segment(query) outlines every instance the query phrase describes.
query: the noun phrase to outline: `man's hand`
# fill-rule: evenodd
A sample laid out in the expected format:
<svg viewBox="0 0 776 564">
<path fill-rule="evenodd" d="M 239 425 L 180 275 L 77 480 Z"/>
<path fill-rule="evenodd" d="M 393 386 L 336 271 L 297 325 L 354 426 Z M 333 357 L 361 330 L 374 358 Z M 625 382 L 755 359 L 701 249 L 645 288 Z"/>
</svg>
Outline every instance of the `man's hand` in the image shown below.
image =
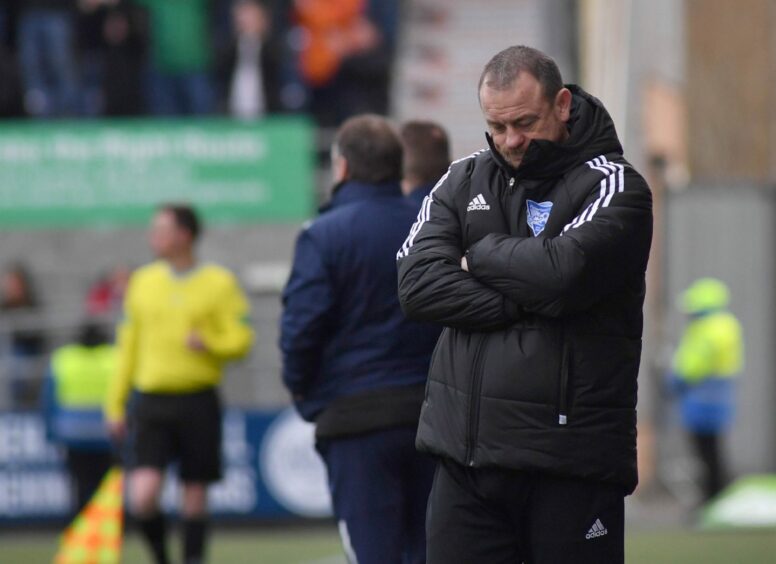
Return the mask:
<svg viewBox="0 0 776 564">
<path fill-rule="evenodd" d="M 124 419 L 107 422 L 108 432 L 109 436 L 113 442 L 119 443 L 123 442 L 125 438 L 127 433 L 127 429 L 126 422 Z"/>
<path fill-rule="evenodd" d="M 204 342 L 199 334 L 195 331 L 191 331 L 187 338 L 186 344 L 189 349 L 196 352 L 204 352 L 207 350 Z"/>
<path fill-rule="evenodd" d="M 461 267 L 464 271 L 469 272 L 468 267 L 466 256 L 463 256 L 461 259 Z"/>
</svg>

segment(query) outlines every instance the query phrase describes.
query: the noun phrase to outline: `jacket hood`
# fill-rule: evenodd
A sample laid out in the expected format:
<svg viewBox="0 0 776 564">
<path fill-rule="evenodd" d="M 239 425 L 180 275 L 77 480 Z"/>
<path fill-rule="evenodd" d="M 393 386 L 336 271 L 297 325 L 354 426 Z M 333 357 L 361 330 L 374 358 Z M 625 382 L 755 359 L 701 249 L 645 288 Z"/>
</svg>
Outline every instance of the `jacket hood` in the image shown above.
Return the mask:
<svg viewBox="0 0 776 564">
<path fill-rule="evenodd" d="M 570 134 L 568 139 L 562 143 L 545 140 L 532 140 L 519 167 L 515 168 L 508 163 L 497 150 L 490 135 L 486 132 L 486 138 L 494 159 L 508 175 L 523 178 L 550 178 L 559 176 L 575 166 L 603 154 L 612 153 L 622 153 L 622 147 L 617 135 L 613 121 L 601 101 L 584 91 L 581 87 L 572 84 L 565 86 L 572 92 L 572 103 L 570 115 L 567 125 Z"/>
</svg>

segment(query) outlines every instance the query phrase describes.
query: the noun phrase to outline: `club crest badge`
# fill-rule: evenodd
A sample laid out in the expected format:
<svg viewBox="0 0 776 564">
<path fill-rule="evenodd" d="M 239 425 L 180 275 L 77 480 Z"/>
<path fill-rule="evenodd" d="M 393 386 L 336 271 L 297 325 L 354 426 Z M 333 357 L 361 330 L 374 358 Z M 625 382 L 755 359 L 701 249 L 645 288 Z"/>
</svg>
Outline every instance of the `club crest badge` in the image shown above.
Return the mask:
<svg viewBox="0 0 776 564">
<path fill-rule="evenodd" d="M 544 230 L 550 214 L 553 204 L 552 202 L 536 202 L 531 200 L 527 200 L 527 221 L 534 235 L 537 236 Z"/>
</svg>

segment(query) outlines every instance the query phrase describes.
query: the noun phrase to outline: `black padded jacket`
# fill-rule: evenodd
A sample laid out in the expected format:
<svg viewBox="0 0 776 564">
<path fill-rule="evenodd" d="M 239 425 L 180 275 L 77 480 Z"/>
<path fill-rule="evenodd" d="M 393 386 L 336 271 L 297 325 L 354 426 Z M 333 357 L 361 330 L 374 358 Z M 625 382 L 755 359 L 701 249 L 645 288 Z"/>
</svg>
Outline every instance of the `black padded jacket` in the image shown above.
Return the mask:
<svg viewBox="0 0 776 564">
<path fill-rule="evenodd" d="M 487 138 L 490 148 L 455 162 L 422 205 L 417 221 L 398 254 L 400 302 L 408 317 L 445 325 L 432 358 L 417 438 L 418 448 L 472 467 L 504 467 L 620 484 L 628 494 L 636 487 L 636 407 L 646 269 L 652 234 L 651 193 L 644 179 L 625 161 L 611 118 L 598 100 L 574 85 L 568 139 L 563 144 L 533 140 L 517 170 L 506 163 Z M 465 253 L 469 272 L 459 266 Z"/>
</svg>

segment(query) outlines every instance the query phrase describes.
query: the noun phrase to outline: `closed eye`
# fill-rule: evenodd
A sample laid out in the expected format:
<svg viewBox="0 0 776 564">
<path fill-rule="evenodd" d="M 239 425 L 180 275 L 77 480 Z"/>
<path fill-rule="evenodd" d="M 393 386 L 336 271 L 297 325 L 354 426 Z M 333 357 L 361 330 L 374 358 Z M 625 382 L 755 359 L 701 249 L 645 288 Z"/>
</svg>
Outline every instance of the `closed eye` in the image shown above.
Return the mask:
<svg viewBox="0 0 776 564">
<path fill-rule="evenodd" d="M 537 116 L 530 116 L 532 117 L 527 117 L 516 120 L 513 124 L 514 127 L 518 129 L 524 129 L 529 128 L 537 122 L 538 118 Z"/>
</svg>

